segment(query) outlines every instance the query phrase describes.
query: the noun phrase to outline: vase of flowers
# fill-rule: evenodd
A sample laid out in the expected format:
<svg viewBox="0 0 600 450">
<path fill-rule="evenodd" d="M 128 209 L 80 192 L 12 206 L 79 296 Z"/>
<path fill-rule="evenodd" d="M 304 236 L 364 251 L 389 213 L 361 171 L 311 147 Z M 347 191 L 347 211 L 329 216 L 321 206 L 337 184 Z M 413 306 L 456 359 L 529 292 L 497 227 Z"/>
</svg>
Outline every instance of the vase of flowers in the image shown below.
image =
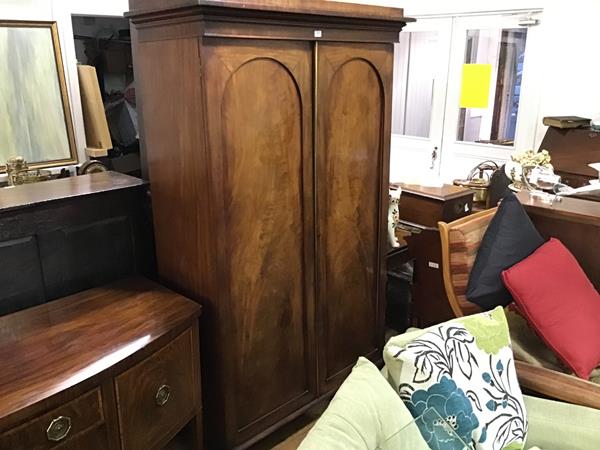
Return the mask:
<svg viewBox="0 0 600 450">
<path fill-rule="evenodd" d="M 513 186 L 519 190 L 530 190 L 551 188 L 555 184 L 559 182 L 559 177 L 554 174 L 551 162 L 551 156 L 547 150 L 526 150 L 516 152 L 511 155 L 511 161 L 506 164 L 506 174 L 513 182 Z"/>
</svg>

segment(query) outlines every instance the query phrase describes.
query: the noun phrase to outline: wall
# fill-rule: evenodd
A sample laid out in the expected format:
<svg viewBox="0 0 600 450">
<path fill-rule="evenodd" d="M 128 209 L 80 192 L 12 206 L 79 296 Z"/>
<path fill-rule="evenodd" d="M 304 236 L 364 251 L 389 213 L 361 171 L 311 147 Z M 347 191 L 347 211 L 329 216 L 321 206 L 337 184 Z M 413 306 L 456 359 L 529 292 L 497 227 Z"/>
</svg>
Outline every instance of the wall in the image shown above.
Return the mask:
<svg viewBox="0 0 600 450">
<path fill-rule="evenodd" d="M 85 161 L 85 136 L 80 98 L 79 86 L 77 74 L 77 62 L 73 37 L 71 15 L 122 16 L 128 9 L 128 0 L 103 0 L 99 1 L 89 0 L 0 0 L 0 18 L 10 20 L 56 21 L 57 23 L 66 79 L 69 93 L 70 105 L 72 111 L 76 145 L 80 162 Z"/>
<path fill-rule="evenodd" d="M 542 95 L 539 120 L 548 115 L 577 115 L 593 118 L 600 115 L 600 61 L 595 50 L 600 46 L 600 28 L 597 23 L 600 18 L 600 0 L 571 0 L 568 4 L 563 2 L 559 4 L 553 2 L 544 17 L 545 37 L 545 45 L 543 61 Z M 537 142 L 541 143 L 546 127 L 540 126 L 538 130 Z"/>
<path fill-rule="evenodd" d="M 572 114 L 593 117 L 600 114 L 600 59 L 595 56 L 594 50 L 600 43 L 600 28 L 597 24 L 600 13 L 600 0 L 571 0 L 568 4 L 554 0 L 457 0 L 450 2 L 443 0 L 355 0 L 356 3 L 362 3 L 404 7 L 407 16 L 419 16 L 437 14 L 456 14 L 538 8 L 544 8 L 543 30 L 545 46 L 539 60 L 542 67 L 541 88 L 541 98 L 538 121 L 531 126 L 536 127 L 536 146 L 540 144 L 546 128 L 540 125 L 543 116 Z M 71 14 L 104 15 L 122 15 L 128 8 L 128 0 L 0 0 L 0 16 L 5 19 L 36 20 L 56 20 L 58 24 L 74 121 L 75 135 L 80 161 L 84 160 L 85 138 L 77 78 L 75 48 L 72 38 Z"/>
<path fill-rule="evenodd" d="M 537 59 L 540 96 L 536 123 L 530 124 L 535 130 L 535 146 L 539 148 L 547 127 L 542 125 L 542 117 L 550 115 L 578 115 L 592 118 L 600 115 L 600 59 L 595 56 L 594 49 L 600 45 L 600 28 L 597 24 L 600 17 L 600 0 L 572 0 L 567 3 L 556 0 L 457 0 L 450 2 L 443 0 L 355 0 L 356 3 L 375 4 L 386 6 L 404 6 L 406 16 L 458 15 L 481 12 L 493 12 L 542 8 L 544 12 L 540 28 L 543 44 Z M 448 177 L 464 177 L 463 168 L 460 164 L 448 173 Z M 476 164 L 478 160 L 472 160 L 472 165 Z M 488 159 L 483 154 L 481 160 Z"/>
</svg>

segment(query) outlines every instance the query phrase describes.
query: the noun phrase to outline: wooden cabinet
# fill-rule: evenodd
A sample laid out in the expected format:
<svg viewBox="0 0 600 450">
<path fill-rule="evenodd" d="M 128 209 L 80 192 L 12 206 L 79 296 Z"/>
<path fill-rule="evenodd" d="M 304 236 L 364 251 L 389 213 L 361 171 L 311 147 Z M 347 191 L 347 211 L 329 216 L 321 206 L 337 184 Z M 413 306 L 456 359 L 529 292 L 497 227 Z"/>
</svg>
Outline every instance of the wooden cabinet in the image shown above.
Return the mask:
<svg viewBox="0 0 600 450">
<path fill-rule="evenodd" d="M 316 81 L 318 102 L 316 160 L 316 184 L 318 292 L 320 391 L 324 393 L 339 386 L 357 360 L 357 355 L 363 355 L 375 360 L 379 359 L 383 337 L 384 284 L 381 277 L 385 247 L 381 247 L 384 219 L 382 215 L 384 208 L 387 220 L 387 197 L 381 197 L 388 178 L 389 142 L 389 109 L 391 104 L 392 46 L 380 44 L 318 43 L 315 49 L 317 56 Z"/>
<path fill-rule="evenodd" d="M 17 311 L 135 274 L 147 275 L 153 271 L 153 255 L 151 225 L 148 210 L 147 183 L 139 179 L 114 172 L 104 172 L 19 186 L 8 189 L 0 189 L 0 261 L 4 262 L 0 275 L 0 316 Z"/>
<path fill-rule="evenodd" d="M 437 223 L 441 221 L 449 222 L 471 214 L 473 205 L 473 191 L 467 188 L 450 185 L 444 185 L 440 187 L 400 184 L 402 191 L 399 206 L 400 227 L 406 232 L 405 238 L 408 248 L 408 253 L 414 261 L 413 281 L 411 287 L 412 301 L 410 318 L 412 325 L 424 328 L 455 318 L 447 298 L 443 280 L 441 239 Z"/>
<path fill-rule="evenodd" d="M 202 330 L 206 415 L 209 442 L 213 448 L 246 447 L 334 391 L 349 373 L 358 356 L 382 359 L 388 174 L 390 137 L 393 46 L 406 20 L 399 9 L 314 1 L 169 1 L 156 4 L 131 0 L 136 78 L 142 106 L 143 143 L 149 167 L 159 274 L 164 283 L 205 305 Z"/>
<path fill-rule="evenodd" d="M 0 318 L 0 355 L 3 365 L 0 389 L 0 449 L 27 450 L 161 450 L 186 426 L 193 436 L 189 448 L 202 449 L 201 422 L 202 412 L 199 369 L 199 344 L 197 318 L 200 312 L 199 305 L 147 280 L 139 278 L 125 280 L 12 314 Z"/>
</svg>

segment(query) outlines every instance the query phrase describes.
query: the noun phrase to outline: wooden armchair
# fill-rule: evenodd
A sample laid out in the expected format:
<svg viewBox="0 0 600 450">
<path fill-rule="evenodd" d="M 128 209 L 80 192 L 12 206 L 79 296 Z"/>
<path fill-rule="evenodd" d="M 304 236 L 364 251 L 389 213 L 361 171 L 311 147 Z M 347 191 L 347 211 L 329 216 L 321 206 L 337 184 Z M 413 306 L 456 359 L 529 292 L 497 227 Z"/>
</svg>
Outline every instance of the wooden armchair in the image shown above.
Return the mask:
<svg viewBox="0 0 600 450">
<path fill-rule="evenodd" d="M 479 307 L 466 299 L 466 292 L 469 275 L 474 263 L 481 241 L 490 222 L 496 211 L 494 208 L 465 217 L 450 223 L 441 222 L 438 224 L 441 236 L 443 279 L 449 303 L 455 315 L 459 317 L 476 313 L 482 311 Z M 519 360 L 519 354 L 515 351 L 515 363 L 518 376 L 521 387 L 548 397 L 576 404 L 600 409 L 600 385 L 557 370 L 542 366 L 539 362 Z M 511 330 L 514 346 L 516 334 Z"/>
</svg>

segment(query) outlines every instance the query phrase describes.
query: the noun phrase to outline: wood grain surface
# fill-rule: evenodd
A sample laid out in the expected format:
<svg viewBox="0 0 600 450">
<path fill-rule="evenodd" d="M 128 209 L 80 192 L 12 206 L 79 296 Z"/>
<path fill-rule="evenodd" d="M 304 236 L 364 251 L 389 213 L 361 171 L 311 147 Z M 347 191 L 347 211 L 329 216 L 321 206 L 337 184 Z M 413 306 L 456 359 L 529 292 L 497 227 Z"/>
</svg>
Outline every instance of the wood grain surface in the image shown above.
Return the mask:
<svg viewBox="0 0 600 450">
<path fill-rule="evenodd" d="M 49 202 L 93 194 L 97 194 L 125 188 L 131 188 L 145 184 L 143 180 L 127 175 L 109 171 L 54 180 L 17 186 L 16 187 L 0 189 L 0 212 L 6 212 L 12 210 L 34 206 Z"/>
<path fill-rule="evenodd" d="M 205 41 L 204 51 L 208 104 L 221 105 L 208 111 L 208 137 L 213 157 L 213 175 L 223 190 L 218 196 L 218 219 L 224 231 L 217 236 L 219 266 L 225 268 L 220 302 L 209 300 L 226 320 L 219 323 L 220 339 L 227 352 L 237 357 L 225 359 L 223 375 L 228 380 L 226 402 L 230 414 L 229 423 L 232 432 L 242 432 L 262 421 L 273 421 L 295 405 L 308 403 L 315 396 L 313 329 L 309 325 L 313 317 L 312 262 L 312 163 L 310 149 L 312 99 L 311 99 L 310 45 L 306 43 L 211 39 Z"/>
<path fill-rule="evenodd" d="M 71 418 L 71 428 L 64 441 L 69 448 L 80 448 L 83 442 L 90 446 L 97 445 L 89 448 L 104 448 L 98 445 L 107 446 L 104 425 L 105 417 L 99 389 L 97 388 L 92 391 L 60 407 L 30 421 L 19 427 L 0 435 L 0 448 L 9 450 L 33 450 L 50 448 L 56 445 L 47 439 L 46 431 L 53 420 L 61 416 L 65 416 Z M 96 445 L 91 442 L 91 437 L 100 438 Z M 103 427 L 100 431 L 96 429 Z"/>
<path fill-rule="evenodd" d="M 193 6 L 216 7 L 224 9 L 235 9 L 280 12 L 295 14 L 302 14 L 357 18 L 392 21 L 413 21 L 404 17 L 404 12 L 402 8 L 383 7 L 361 4 L 332 1 L 312 0 L 192 0 L 130 0 L 129 4 L 131 11 L 128 15 L 135 15 L 160 9 L 160 10 L 173 9 Z"/>
<path fill-rule="evenodd" d="M 206 432 L 210 448 L 246 448 L 333 392 L 343 380 L 360 354 L 380 360 L 383 332 L 386 239 L 393 47 L 405 22 L 400 9 L 379 9 L 369 6 L 317 1 L 130 1 L 133 28 L 134 56 L 142 102 L 143 144 L 147 151 L 151 183 L 159 275 L 163 283 L 203 304 L 202 345 Z M 327 59 L 317 53 L 331 42 Z"/>
<path fill-rule="evenodd" d="M 600 240 L 600 202 L 570 198 L 565 198 L 550 205 L 538 199 L 530 197 L 528 193 L 523 192 L 518 194 L 519 199 L 524 206 L 527 213 L 542 236 L 546 239 L 553 237 L 559 239 L 569 250 L 573 254 L 596 289 L 600 290 L 600 264 L 598 264 L 598 253 L 597 244 Z"/>
<path fill-rule="evenodd" d="M 588 127 L 569 129 L 561 129 L 553 127 L 549 127 L 540 145 L 540 149 L 545 149 L 550 152 L 552 159 L 552 164 L 556 172 L 567 175 L 577 175 L 585 177 L 588 179 L 598 179 L 598 172 L 589 166 L 588 164 L 600 161 L 600 133 Z"/>
<path fill-rule="evenodd" d="M 11 313 L 94 287 L 100 286 L 134 274 L 152 275 L 155 260 L 147 185 L 142 180 L 117 173 L 99 173 L 0 190 L 0 200 L 7 207 L 0 212 L 0 261 L 6 262 L 0 272 L 0 315 Z"/>
<path fill-rule="evenodd" d="M 0 429 L 4 418 L 87 380 L 115 365 L 182 325 L 194 319 L 200 312 L 201 306 L 141 277 L 121 281 L 102 288 L 97 288 L 0 318 L 0 359 L 2 363 L 2 376 L 0 380 Z"/>
<path fill-rule="evenodd" d="M 198 386 L 194 371 L 194 361 L 198 356 L 193 350 L 194 346 L 192 330 L 187 330 L 163 348 L 145 360 L 116 377 L 115 382 L 119 412 L 119 418 L 124 448 L 128 450 L 148 450 L 156 448 L 174 436 L 177 431 L 188 422 L 197 406 L 194 392 Z M 161 387 L 169 390 L 169 396 L 164 405 L 157 405 L 156 395 Z"/>
<path fill-rule="evenodd" d="M 385 112 L 389 105 L 388 81 L 392 71 L 392 46 L 370 44 L 318 44 L 317 96 L 319 100 L 316 158 L 317 164 L 318 275 L 319 345 L 320 379 L 322 392 L 332 389 L 345 377 L 359 355 L 375 357 L 384 336 L 379 336 L 381 303 L 379 281 L 381 264 L 379 251 L 381 235 L 380 225 L 382 177 L 384 162 L 384 137 L 386 130 Z"/>
<path fill-rule="evenodd" d="M 522 388 L 528 389 L 555 399 L 596 409 L 600 409 L 600 387 L 599 385 L 575 376 L 532 365 L 521 361 L 515 361 L 515 365 L 519 382 Z"/>
</svg>

